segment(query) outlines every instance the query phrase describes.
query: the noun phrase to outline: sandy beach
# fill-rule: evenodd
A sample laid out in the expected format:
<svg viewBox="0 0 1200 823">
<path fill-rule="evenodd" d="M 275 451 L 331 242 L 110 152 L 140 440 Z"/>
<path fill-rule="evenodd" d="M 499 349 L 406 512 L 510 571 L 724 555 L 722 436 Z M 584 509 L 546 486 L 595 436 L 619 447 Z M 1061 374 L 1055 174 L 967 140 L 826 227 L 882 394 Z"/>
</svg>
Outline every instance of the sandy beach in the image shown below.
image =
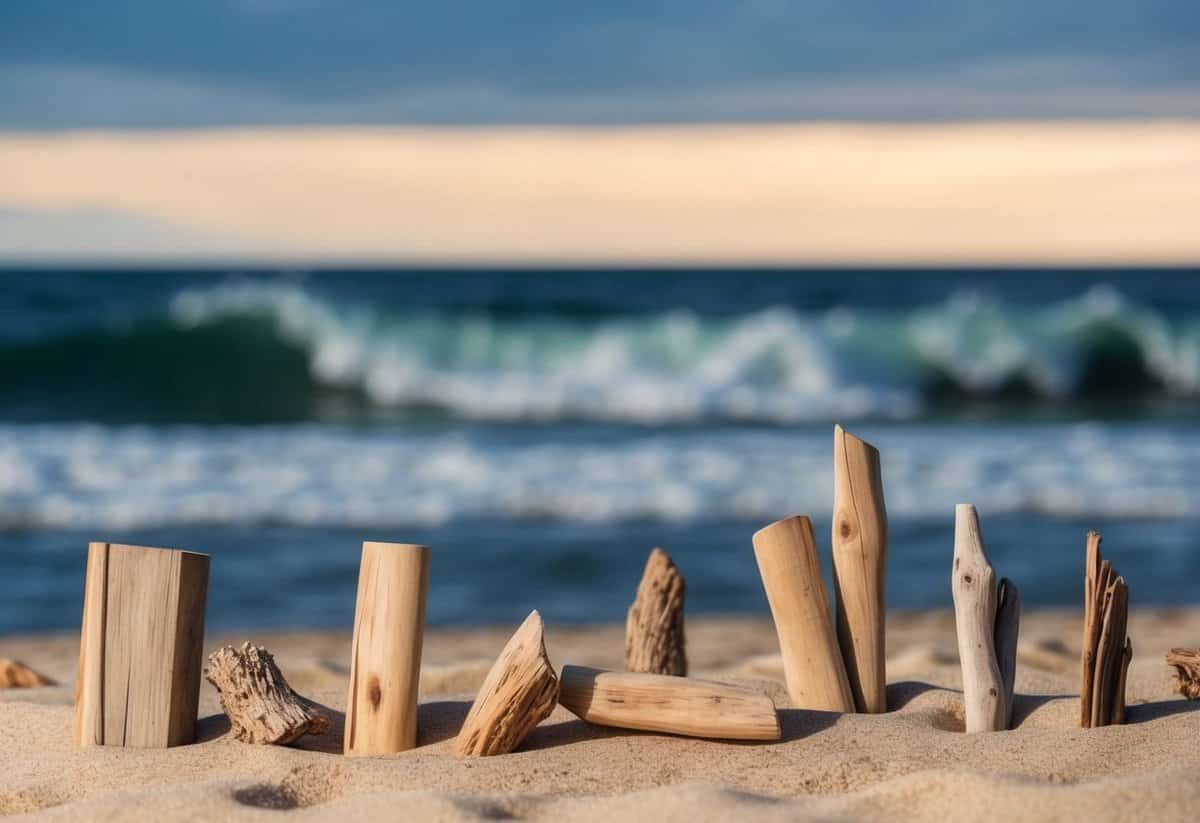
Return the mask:
<svg viewBox="0 0 1200 823">
<path fill-rule="evenodd" d="M 207 648 L 249 639 L 269 647 L 294 688 L 334 710 L 334 732 L 287 747 L 251 746 L 232 740 L 212 686 L 202 684 L 198 743 L 169 750 L 76 749 L 70 739 L 77 636 L 71 634 L 6 638 L 0 642 L 0 654 L 22 660 L 59 681 L 54 687 L 0 691 L 0 813 L 66 820 L 261 819 L 432 819 L 718 820 L 723 819 L 1012 819 L 1185 820 L 1200 811 L 1200 787 L 1193 778 L 1200 767 L 1200 704 L 1180 699 L 1162 656 L 1170 646 L 1193 644 L 1200 635 L 1200 610 L 1134 610 L 1129 631 L 1136 651 L 1129 674 L 1127 723 L 1088 731 L 1077 728 L 1080 616 L 1070 611 L 1028 612 L 1022 623 L 1013 732 L 965 735 L 952 613 L 939 611 L 892 613 L 888 625 L 888 715 L 846 715 L 789 709 L 774 632 L 767 619 L 711 618 L 690 621 L 687 636 L 694 675 L 760 686 L 779 706 L 784 740 L 769 744 L 728 743 L 599 728 L 582 723 L 560 707 L 511 755 L 463 761 L 452 753 L 452 740 L 509 628 L 429 631 L 422 669 L 419 748 L 394 757 L 343 758 L 341 728 L 347 685 L 349 633 L 265 633 L 208 637 Z M 549 627 L 546 646 L 553 662 L 620 667 L 623 627 Z"/>
</svg>

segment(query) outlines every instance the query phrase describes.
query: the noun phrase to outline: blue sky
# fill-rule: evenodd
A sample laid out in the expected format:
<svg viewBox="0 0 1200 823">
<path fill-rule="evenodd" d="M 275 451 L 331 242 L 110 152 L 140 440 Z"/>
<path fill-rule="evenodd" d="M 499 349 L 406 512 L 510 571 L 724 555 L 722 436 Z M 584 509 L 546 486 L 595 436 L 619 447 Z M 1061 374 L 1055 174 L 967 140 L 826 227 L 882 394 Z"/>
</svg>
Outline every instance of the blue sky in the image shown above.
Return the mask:
<svg viewBox="0 0 1200 823">
<path fill-rule="evenodd" d="M 526 2 L 335 2 L 331 0 L 106 0 L 102 2 L 6 0 L 0 12 L 0 129 L 114 128 L 383 123 L 586 123 L 758 121 L 1200 116 L 1200 4 L 1194 0 L 909 0 L 826 0 L 729 2 L 654 0 L 575 3 L 553 0 Z"/>
</svg>

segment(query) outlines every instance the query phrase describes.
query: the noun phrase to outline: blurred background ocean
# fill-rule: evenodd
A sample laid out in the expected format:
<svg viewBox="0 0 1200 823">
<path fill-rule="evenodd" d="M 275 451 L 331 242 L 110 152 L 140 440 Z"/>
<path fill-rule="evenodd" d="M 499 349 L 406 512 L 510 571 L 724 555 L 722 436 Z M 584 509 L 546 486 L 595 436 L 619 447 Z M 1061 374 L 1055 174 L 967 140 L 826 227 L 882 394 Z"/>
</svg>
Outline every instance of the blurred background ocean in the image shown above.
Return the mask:
<svg viewBox="0 0 1200 823">
<path fill-rule="evenodd" d="M 1027 607 L 1078 605 L 1085 530 L 1102 529 L 1106 554 L 1128 575 L 1140 605 L 1189 603 L 1200 552 L 1200 270 L 678 270 L 242 271 L 228 269 L 89 273 L 9 268 L 0 280 L 0 632 L 73 628 L 78 624 L 86 542 L 100 540 L 187 548 L 213 554 L 208 618 L 214 627 L 347 627 L 351 622 L 360 543 L 364 538 L 426 543 L 434 549 L 428 618 L 431 624 L 512 623 L 536 606 L 554 623 L 622 620 L 650 547 L 666 547 L 688 578 L 690 614 L 764 612 L 765 603 L 749 543 L 753 530 L 788 513 L 811 514 L 828 571 L 832 424 L 838 421 L 880 448 L 890 526 L 889 606 L 948 607 L 954 503 L 976 503 L 994 563 L 1020 582 Z"/>
</svg>

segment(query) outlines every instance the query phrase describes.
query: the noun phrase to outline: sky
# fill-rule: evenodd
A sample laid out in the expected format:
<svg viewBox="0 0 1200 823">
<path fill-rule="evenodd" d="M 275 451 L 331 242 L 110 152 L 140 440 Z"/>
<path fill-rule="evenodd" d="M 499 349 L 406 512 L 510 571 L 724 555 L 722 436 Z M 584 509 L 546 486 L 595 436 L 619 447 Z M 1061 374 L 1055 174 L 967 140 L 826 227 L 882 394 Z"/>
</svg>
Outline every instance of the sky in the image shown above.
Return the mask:
<svg viewBox="0 0 1200 823">
<path fill-rule="evenodd" d="M 876 259 L 889 226 L 906 225 L 897 254 L 932 260 L 1079 259 L 1195 259 L 1179 209 L 1194 205 L 1185 192 L 1161 193 L 1164 163 L 1176 180 L 1191 182 L 1200 102 L 1200 4 L 1190 0 L 911 0 L 742 0 L 424 3 L 314 0 L 109 0 L 103 3 L 7 0 L 0 10 L 0 259 L 262 257 L 466 260 L 805 261 Z M 1040 173 L 1004 180 L 1005 191 L 1028 202 L 1073 168 L 1069 148 L 1037 141 L 1038 129 L 1064 125 L 1086 154 L 1140 128 L 1130 148 L 1074 179 L 1064 210 L 1101 199 L 1113 208 L 1090 217 L 1101 242 L 1089 251 L 1065 227 L 1060 238 L 1033 219 L 1015 221 L 995 212 L 1009 237 L 947 238 L 945 219 L 965 219 L 945 203 L 924 222 L 878 210 L 899 184 L 920 203 L 1011 166 L 1004 138 L 1013 123 L 1027 127 L 1021 145 Z M 913 153 L 932 165 L 928 192 L 919 175 L 884 165 L 877 176 L 858 173 L 870 157 L 903 164 Z M 645 178 L 612 181 L 614 190 L 598 197 L 579 162 Z M 1163 197 L 1157 228 L 1130 227 L 1149 192 Z M 770 144 L 790 188 L 783 193 L 754 155 Z M 72 182 L 59 173 L 83 156 L 109 165 Z M 946 166 L 937 156 L 962 145 L 974 152 L 963 166 Z M 724 170 L 700 166 L 711 158 L 701 146 L 716 140 Z M 294 190 L 304 178 L 306 207 L 272 193 Z M 553 161 L 543 169 L 535 156 L 552 134 Z M 786 229 L 803 224 L 828 227 L 824 239 Z M 675 135 L 683 150 L 660 152 L 662 134 Z M 701 209 L 689 207 L 688 186 L 706 192 Z M 809 182 L 813 152 L 823 152 L 818 182 Z M 845 150 L 822 129 L 842 123 Z M 986 139 L 960 128 L 966 123 L 994 129 Z M 986 232 L 987 199 L 971 212 Z M 525 169 L 517 181 L 488 170 Z M 870 243 L 860 235 L 883 219 Z M 293 165 L 271 163 L 276 150 Z M 1137 202 L 1122 206 L 1114 190 Z"/>
</svg>

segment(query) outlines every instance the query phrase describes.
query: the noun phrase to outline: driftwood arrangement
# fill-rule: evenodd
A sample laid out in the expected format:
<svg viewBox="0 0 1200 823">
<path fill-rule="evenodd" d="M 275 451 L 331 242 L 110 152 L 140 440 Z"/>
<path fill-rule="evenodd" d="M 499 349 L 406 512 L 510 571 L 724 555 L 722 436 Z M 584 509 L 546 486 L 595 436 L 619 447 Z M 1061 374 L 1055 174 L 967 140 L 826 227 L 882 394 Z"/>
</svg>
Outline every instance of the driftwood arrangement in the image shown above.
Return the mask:
<svg viewBox="0 0 1200 823">
<path fill-rule="evenodd" d="M 1109 561 L 1103 559 L 1100 552 L 1101 536 L 1097 531 L 1088 532 L 1086 543 L 1085 608 L 1081 663 L 1081 700 L 1080 725 L 1084 728 L 1121 724 L 1124 718 L 1125 700 L 1125 684 L 1128 666 L 1132 656 L 1132 644 L 1127 636 L 1128 590 L 1125 580 L 1116 573 Z"/>
<path fill-rule="evenodd" d="M 265 648 L 246 642 L 239 648 L 226 646 L 210 654 L 204 675 L 217 690 L 223 710 L 230 720 L 234 739 L 253 744 L 289 744 L 305 734 L 321 735 L 328 731 L 331 719 L 317 705 L 297 694 L 290 686 Z"/>
<path fill-rule="evenodd" d="M 1166 657 L 1167 664 L 1175 669 L 1179 693 L 1190 700 L 1200 699 L 1200 649 L 1174 648 L 1169 651 Z"/>
<path fill-rule="evenodd" d="M 505 646 L 484 681 L 456 740 L 455 749 L 458 754 L 466 756 L 488 756 L 508 753 L 517 747 L 530 731 L 553 711 L 559 696 L 559 680 L 545 650 L 542 618 L 536 610 L 531 613 Z"/>
<path fill-rule="evenodd" d="M 625 641 L 625 667 L 627 671 L 682 676 L 687 674 L 684 628 L 685 582 L 668 554 L 660 548 L 654 548 L 649 555 L 634 601 L 627 613 Z"/>
<path fill-rule="evenodd" d="M 778 740 L 782 734 L 774 704 L 766 694 L 748 688 L 704 680 L 644 673 L 612 672 L 587 667 L 567 665 L 563 668 L 559 703 L 585 721 L 599 725 L 708 738 L 746 740 Z"/>
<path fill-rule="evenodd" d="M 54 681 L 20 662 L 6 658 L 0 658 L 0 689 L 15 688 L 30 688 L 54 685 Z"/>
<path fill-rule="evenodd" d="M 997 588 L 993 569 L 987 557 L 975 507 L 969 504 L 958 504 L 956 514 L 952 585 L 958 646 L 963 682 L 963 693 L 967 733 L 1007 730 L 1011 722 L 1012 704 L 1021 600 L 1014 584 L 1003 578 Z"/>
</svg>

